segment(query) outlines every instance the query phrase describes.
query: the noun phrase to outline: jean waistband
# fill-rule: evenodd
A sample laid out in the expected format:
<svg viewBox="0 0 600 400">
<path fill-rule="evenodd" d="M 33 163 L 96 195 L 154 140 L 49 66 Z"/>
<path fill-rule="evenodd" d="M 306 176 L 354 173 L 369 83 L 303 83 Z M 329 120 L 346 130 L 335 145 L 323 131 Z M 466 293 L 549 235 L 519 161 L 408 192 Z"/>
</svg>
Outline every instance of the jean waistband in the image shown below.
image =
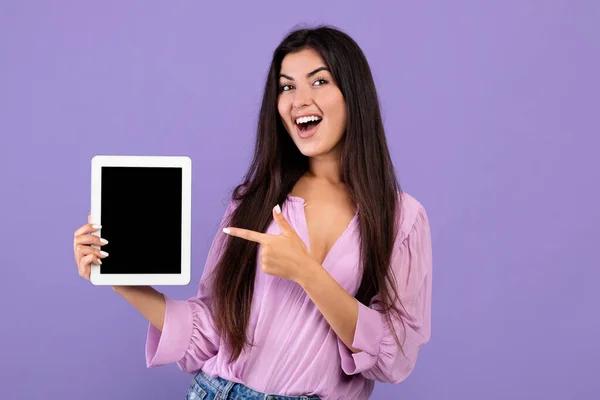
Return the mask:
<svg viewBox="0 0 600 400">
<path fill-rule="evenodd" d="M 244 394 L 249 394 L 258 399 L 271 400 L 319 400 L 319 396 L 308 396 L 304 395 L 296 396 L 285 396 L 260 392 L 252 389 L 244 385 L 221 378 L 217 376 L 213 378 L 203 371 L 201 369 L 196 376 L 195 379 L 200 379 L 212 386 L 216 390 L 221 392 L 225 395 L 243 390 Z"/>
</svg>

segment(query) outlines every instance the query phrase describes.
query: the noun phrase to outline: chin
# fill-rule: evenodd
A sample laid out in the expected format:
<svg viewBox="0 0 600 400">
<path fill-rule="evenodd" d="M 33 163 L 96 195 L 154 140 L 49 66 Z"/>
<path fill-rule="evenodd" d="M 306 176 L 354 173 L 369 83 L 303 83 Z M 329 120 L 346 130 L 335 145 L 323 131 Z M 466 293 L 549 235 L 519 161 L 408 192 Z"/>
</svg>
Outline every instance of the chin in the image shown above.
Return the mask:
<svg viewBox="0 0 600 400">
<path fill-rule="evenodd" d="M 329 155 L 333 152 L 338 152 L 340 143 L 328 143 L 328 141 L 320 140 L 316 137 L 314 141 L 305 141 L 296 137 L 294 141 L 300 153 L 307 157 L 311 157 L 312 158 L 322 156 Z"/>
<path fill-rule="evenodd" d="M 321 155 L 325 153 L 312 149 L 305 149 L 299 148 L 300 151 L 304 156 L 309 157 L 316 157 Z"/>
<path fill-rule="evenodd" d="M 304 156 L 309 157 L 316 157 L 328 154 L 331 150 L 332 149 L 327 148 L 323 148 L 323 146 L 319 146 L 318 144 L 314 145 L 304 144 L 303 145 L 297 146 L 298 149 Z"/>
</svg>

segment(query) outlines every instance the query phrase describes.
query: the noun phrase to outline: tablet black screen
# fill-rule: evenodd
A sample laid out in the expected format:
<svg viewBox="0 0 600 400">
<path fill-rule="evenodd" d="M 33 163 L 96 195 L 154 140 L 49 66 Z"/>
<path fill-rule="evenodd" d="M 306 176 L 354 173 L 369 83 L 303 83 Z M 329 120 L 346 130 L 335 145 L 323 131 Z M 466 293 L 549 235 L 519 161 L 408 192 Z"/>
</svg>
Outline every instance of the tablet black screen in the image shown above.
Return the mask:
<svg viewBox="0 0 600 400">
<path fill-rule="evenodd" d="M 100 274 L 181 274 L 182 184 L 182 168 L 173 167 L 105 167 L 101 171 L 101 236 L 110 242 L 100 248 L 110 254 L 103 259 L 100 269 Z"/>
</svg>

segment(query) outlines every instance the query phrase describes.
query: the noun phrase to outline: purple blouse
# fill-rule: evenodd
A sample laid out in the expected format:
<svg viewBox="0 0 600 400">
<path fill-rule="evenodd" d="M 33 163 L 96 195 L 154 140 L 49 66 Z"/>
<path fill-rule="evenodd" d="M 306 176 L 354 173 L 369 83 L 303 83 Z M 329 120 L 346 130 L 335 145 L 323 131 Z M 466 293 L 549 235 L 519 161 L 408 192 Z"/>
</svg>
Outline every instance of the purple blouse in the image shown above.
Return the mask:
<svg viewBox="0 0 600 400">
<path fill-rule="evenodd" d="M 398 383 L 406 379 L 414 368 L 419 350 L 430 339 L 432 263 L 430 225 L 425 209 L 413 196 L 403 193 L 402 223 L 391 260 L 403 306 L 401 310 L 406 331 L 397 319 L 393 322 L 400 340 L 405 337 L 402 354 L 383 315 L 378 310 L 379 297 L 375 296 L 368 305 L 358 302 L 359 311 L 353 346 L 364 351 L 353 354 L 337 336 L 318 309 L 299 285 L 291 281 L 268 275 L 257 268 L 254 294 L 248 330 L 249 337 L 255 346 L 245 350 L 233 364 L 227 363 L 231 352 L 222 343 L 215 327 L 208 275 L 214 269 L 227 235 L 219 230 L 211 245 L 196 296 L 186 300 L 175 300 L 166 296 L 166 313 L 162 332 L 149 324 L 146 346 L 146 361 L 148 368 L 176 362 L 181 370 L 195 375 L 201 368 L 207 374 L 240 383 L 260 392 L 291 396 L 300 395 L 318 395 L 324 400 L 340 399 L 349 400 L 367 399 L 373 390 L 374 381 Z M 354 297 L 360 284 L 359 248 L 360 244 L 357 215 L 326 256 L 323 266 L 342 287 Z M 281 208 L 284 216 L 310 249 L 304 212 L 304 199 L 289 195 Z M 279 228 L 273 221 L 266 233 L 279 234 Z M 221 222 L 223 229 L 224 220 L 234 209 L 234 203 L 230 203 Z M 344 379 L 343 374 L 349 375 L 352 379 Z"/>
</svg>

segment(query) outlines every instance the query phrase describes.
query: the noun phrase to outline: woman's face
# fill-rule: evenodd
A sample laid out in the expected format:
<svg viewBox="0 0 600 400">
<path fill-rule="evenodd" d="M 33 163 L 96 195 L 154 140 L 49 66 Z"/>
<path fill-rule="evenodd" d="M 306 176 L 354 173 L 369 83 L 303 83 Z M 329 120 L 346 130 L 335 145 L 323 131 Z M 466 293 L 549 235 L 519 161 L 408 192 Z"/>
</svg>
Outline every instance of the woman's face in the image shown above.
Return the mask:
<svg viewBox="0 0 600 400">
<path fill-rule="evenodd" d="M 323 60 L 317 52 L 312 49 L 307 49 L 286 55 L 282 62 L 279 84 L 278 111 L 286 129 L 302 154 L 309 157 L 313 157 L 339 151 L 346 126 L 346 105 L 342 94 Z"/>
</svg>

